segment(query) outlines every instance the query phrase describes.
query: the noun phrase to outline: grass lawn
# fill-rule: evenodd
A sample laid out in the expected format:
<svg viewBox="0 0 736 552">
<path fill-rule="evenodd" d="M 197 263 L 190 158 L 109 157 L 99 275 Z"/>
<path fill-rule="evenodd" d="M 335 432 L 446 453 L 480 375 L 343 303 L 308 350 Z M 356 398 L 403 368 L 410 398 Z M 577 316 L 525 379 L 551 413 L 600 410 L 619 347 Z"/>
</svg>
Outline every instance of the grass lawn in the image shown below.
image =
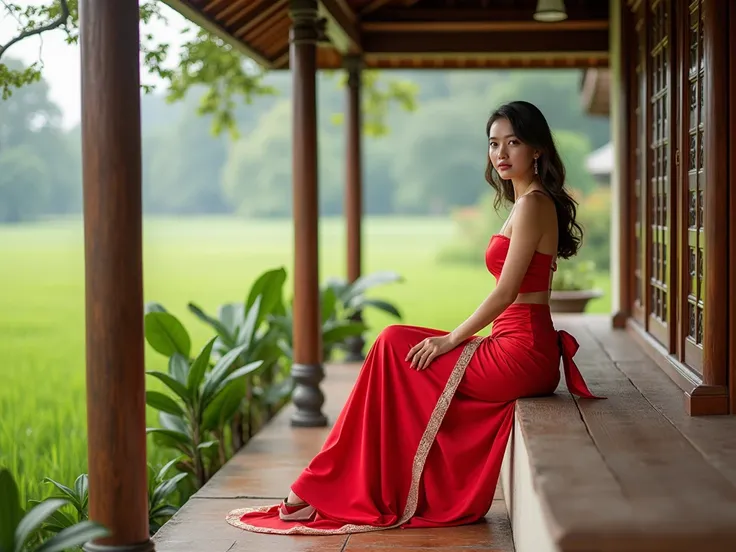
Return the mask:
<svg viewBox="0 0 736 552">
<path fill-rule="evenodd" d="M 86 471 L 83 234 L 80 220 L 0 227 L 0 356 L 4 366 L 0 397 L 0 465 L 9 467 L 19 480 L 23 500 L 45 496 L 51 487 L 41 481 L 47 476 L 70 485 L 77 475 Z M 190 300 L 213 312 L 220 303 L 244 299 L 254 279 L 266 268 L 281 266 L 292 272 L 292 224 L 282 221 L 243 221 L 225 218 L 149 219 L 144 226 L 145 301 L 158 301 L 179 316 L 192 334 L 194 348 L 200 348 L 211 334 L 185 307 Z M 364 236 L 364 271 L 393 270 L 403 275 L 407 281 L 380 289 L 375 295 L 397 302 L 406 323 L 451 329 L 471 313 L 492 288 L 493 278 L 481 268 L 437 264 L 437 250 L 452 237 L 453 227 L 449 219 L 374 219 L 366 221 Z M 344 274 L 345 253 L 343 221 L 335 219 L 323 221 L 321 233 L 321 278 Z M 606 274 L 597 281 L 606 296 L 590 304 L 589 312 L 610 311 L 610 283 Z M 370 339 L 392 319 L 373 314 L 366 319 L 372 326 Z M 147 368 L 165 368 L 162 356 L 147 348 Z M 169 458 L 171 453 L 149 449 L 149 457 L 155 464 Z M 158 425 L 152 411 L 148 423 Z"/>
</svg>

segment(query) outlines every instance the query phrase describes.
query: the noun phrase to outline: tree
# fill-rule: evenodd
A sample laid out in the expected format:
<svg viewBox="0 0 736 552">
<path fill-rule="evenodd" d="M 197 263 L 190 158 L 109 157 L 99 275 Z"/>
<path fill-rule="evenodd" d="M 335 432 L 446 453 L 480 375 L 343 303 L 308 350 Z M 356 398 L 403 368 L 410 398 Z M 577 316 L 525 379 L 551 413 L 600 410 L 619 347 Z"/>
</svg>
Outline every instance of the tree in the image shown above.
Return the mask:
<svg viewBox="0 0 736 552">
<path fill-rule="evenodd" d="M 38 156 L 27 146 L 20 146 L 0 151 L 0 223 L 16 223 L 29 220 L 41 213 L 46 205 L 50 189 L 46 162 Z"/>
<path fill-rule="evenodd" d="M 16 92 L 12 101 L 0 102 L 0 222 L 18 222 L 31 219 L 40 214 L 75 212 L 82 202 L 79 183 L 80 168 L 77 142 L 62 131 L 61 124 L 61 110 L 49 97 L 49 87 L 42 78 L 25 86 Z M 16 71 L 23 72 L 24 66 L 16 60 L 8 59 L 7 65 Z"/>
<path fill-rule="evenodd" d="M 235 138 L 238 134 L 235 113 L 239 99 L 249 105 L 255 96 L 274 94 L 274 89 L 263 83 L 264 70 L 251 60 L 245 59 L 233 47 L 204 30 L 187 28 L 185 33 L 189 38 L 182 44 L 179 62 L 171 63 L 171 44 L 159 41 L 153 33 L 141 32 L 141 50 L 144 66 L 150 73 L 159 77 L 167 84 L 167 99 L 172 102 L 183 99 L 190 88 L 202 85 L 208 89 L 203 96 L 197 110 L 199 114 L 212 116 L 212 130 L 216 135 L 226 130 Z M 15 70 L 5 65 L 3 59 L 7 51 L 14 45 L 31 37 L 56 30 L 65 32 L 69 43 L 78 41 L 78 0 L 53 0 L 38 6 L 21 7 L 18 3 L 0 0 L 8 13 L 18 24 L 18 34 L 0 47 L 0 87 L 4 99 L 9 98 L 13 90 L 39 80 L 43 69 L 38 62 L 21 70 Z M 366 118 L 381 132 L 386 133 L 384 118 L 389 103 L 395 102 L 412 110 L 414 89 L 405 83 L 391 82 L 382 90 L 376 75 L 368 72 L 364 81 Z M 166 10 L 158 0 L 141 0 L 140 16 L 143 25 L 156 21 L 167 24 Z M 142 83 L 144 91 L 151 91 L 153 86 Z"/>
</svg>

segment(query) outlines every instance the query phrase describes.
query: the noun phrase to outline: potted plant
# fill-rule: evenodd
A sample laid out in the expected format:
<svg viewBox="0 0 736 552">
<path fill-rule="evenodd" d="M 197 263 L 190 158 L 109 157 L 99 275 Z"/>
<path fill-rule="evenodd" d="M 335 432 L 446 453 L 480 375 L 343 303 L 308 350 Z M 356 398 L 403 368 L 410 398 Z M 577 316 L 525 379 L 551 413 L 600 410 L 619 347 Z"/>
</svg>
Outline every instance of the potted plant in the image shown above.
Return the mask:
<svg viewBox="0 0 736 552">
<path fill-rule="evenodd" d="M 591 299 L 602 297 L 602 291 L 594 287 L 595 262 L 590 261 L 569 264 L 561 263 L 553 278 L 552 289 L 550 296 L 550 308 L 552 312 L 563 313 L 582 313 Z"/>
</svg>

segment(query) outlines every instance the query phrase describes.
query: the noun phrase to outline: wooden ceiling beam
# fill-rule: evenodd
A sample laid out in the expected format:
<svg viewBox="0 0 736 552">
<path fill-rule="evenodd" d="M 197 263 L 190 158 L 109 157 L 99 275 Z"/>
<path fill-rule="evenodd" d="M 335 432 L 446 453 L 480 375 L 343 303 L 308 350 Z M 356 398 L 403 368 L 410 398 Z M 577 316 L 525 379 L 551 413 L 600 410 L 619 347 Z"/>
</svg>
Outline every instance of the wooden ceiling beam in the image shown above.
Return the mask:
<svg viewBox="0 0 736 552">
<path fill-rule="evenodd" d="M 357 16 L 345 0 L 319 0 L 319 7 L 320 15 L 327 20 L 327 27 L 326 32 L 333 46 L 339 51 L 343 53 L 362 53 L 361 35 L 357 23 Z"/>
<path fill-rule="evenodd" d="M 362 24 L 360 29 L 364 32 L 494 32 L 498 31 L 521 32 L 556 31 L 607 30 L 609 26 L 608 20 L 569 20 L 555 23 L 553 28 L 548 23 L 532 21 L 461 21 L 439 22 L 432 21 L 418 22 L 409 22 L 369 21 Z"/>
<path fill-rule="evenodd" d="M 362 23 L 379 21 L 390 22 L 447 22 L 470 21 L 493 21 L 497 22 L 508 21 L 525 21 L 536 22 L 533 18 L 534 8 L 491 8 L 487 9 L 467 8 L 443 9 L 424 8 L 420 6 L 400 9 L 400 8 L 387 7 L 361 17 Z M 609 16 L 608 3 L 601 1 L 590 6 L 583 6 L 575 5 L 567 8 L 568 19 L 565 21 L 586 20 L 608 20 Z M 542 23 L 550 27 L 554 27 L 560 23 Z"/>
<path fill-rule="evenodd" d="M 491 53 L 495 55 L 546 52 L 553 54 L 571 52 L 609 52 L 609 39 L 608 30 L 556 31 L 551 27 L 546 31 L 527 32 L 521 35 L 517 32 L 503 31 L 490 33 L 486 32 L 415 32 L 411 33 L 363 32 L 363 46 L 366 54 L 404 55 L 409 54 L 487 54 Z"/>
</svg>

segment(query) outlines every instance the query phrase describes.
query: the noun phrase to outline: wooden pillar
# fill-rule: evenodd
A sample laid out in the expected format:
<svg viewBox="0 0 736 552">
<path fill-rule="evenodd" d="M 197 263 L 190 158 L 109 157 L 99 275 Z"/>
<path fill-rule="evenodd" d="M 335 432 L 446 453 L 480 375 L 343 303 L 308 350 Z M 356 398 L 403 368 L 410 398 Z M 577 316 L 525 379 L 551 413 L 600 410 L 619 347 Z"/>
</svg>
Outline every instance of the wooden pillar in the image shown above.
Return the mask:
<svg viewBox="0 0 736 552">
<path fill-rule="evenodd" d="M 613 319 L 613 327 L 621 329 L 626 327 L 634 299 L 633 289 L 634 267 L 632 261 L 636 247 L 633 239 L 632 208 L 633 187 L 632 172 L 631 138 L 636 126 L 632 111 L 632 66 L 635 62 L 636 51 L 632 48 L 631 26 L 629 8 L 622 0 L 612 0 L 610 6 L 611 12 L 611 55 L 614 59 L 611 68 L 611 106 L 613 106 L 615 151 L 615 197 L 612 208 L 612 216 L 618 216 L 617 220 L 612 222 L 612 229 L 616 231 L 616 240 L 612 239 L 612 251 L 616 256 L 611 271 L 617 275 L 618 294 Z"/>
<path fill-rule="evenodd" d="M 729 208 L 731 213 L 736 212 L 736 63 L 736 55 L 729 55 L 729 79 L 728 108 L 730 125 L 729 132 Z M 729 300 L 729 392 L 730 414 L 736 415 L 736 301 Z M 729 292 L 727 297 L 732 298 L 736 292 L 736 224 L 729 221 Z M 729 9 L 729 52 L 736 52 L 736 6 L 731 5 Z"/>
<path fill-rule="evenodd" d="M 142 257 L 140 90 L 139 85 L 139 14 L 137 2 L 81 0 L 80 8 L 81 75 L 86 303 L 86 362 L 89 488 L 89 516 L 111 530 L 111 536 L 85 546 L 87 552 L 147 552 L 155 550 L 149 538 L 146 450 Z"/>
<path fill-rule="evenodd" d="M 321 314 L 319 295 L 318 248 L 318 196 L 316 76 L 316 51 L 319 38 L 317 0 L 289 0 L 289 9 L 292 22 L 290 41 L 290 62 L 293 80 L 293 166 L 293 210 L 295 237 L 293 355 L 292 376 L 296 384 L 292 398 L 296 410 L 291 420 L 292 425 L 306 427 L 325 426 L 327 421 L 321 410 L 325 398 L 319 386 L 324 376 L 322 361 Z"/>
<path fill-rule="evenodd" d="M 702 8 L 704 12 L 704 38 L 703 53 L 705 60 L 705 128 L 704 132 L 705 174 L 705 213 L 704 220 L 705 242 L 705 294 L 703 362 L 703 380 L 706 385 L 726 386 L 728 369 L 728 301 L 723 301 L 728 289 L 728 264 L 722 260 L 727 256 L 729 215 L 728 208 L 728 119 L 723 117 L 728 111 L 728 27 L 728 3 L 718 0 L 703 0 Z"/>
<path fill-rule="evenodd" d="M 361 261 L 362 249 L 361 245 L 362 219 L 362 150 L 361 146 L 362 128 L 361 105 L 361 75 L 363 63 L 361 56 L 352 55 L 344 57 L 344 66 L 348 74 L 346 110 L 347 132 L 345 209 L 347 244 L 347 277 L 349 282 L 355 282 L 361 275 Z M 356 362 L 364 360 L 363 349 L 365 342 L 362 336 L 349 339 L 347 361 Z M 362 320 L 359 312 L 354 318 L 358 321 Z"/>
</svg>

